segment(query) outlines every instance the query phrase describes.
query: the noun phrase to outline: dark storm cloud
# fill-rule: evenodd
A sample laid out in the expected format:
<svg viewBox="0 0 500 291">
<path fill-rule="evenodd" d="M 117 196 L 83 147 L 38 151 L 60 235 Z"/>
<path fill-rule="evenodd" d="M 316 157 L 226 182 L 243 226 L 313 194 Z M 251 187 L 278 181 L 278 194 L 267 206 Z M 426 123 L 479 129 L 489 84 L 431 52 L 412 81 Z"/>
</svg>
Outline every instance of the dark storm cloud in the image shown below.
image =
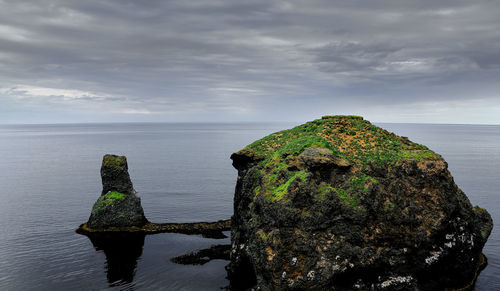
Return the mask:
<svg viewBox="0 0 500 291">
<path fill-rule="evenodd" d="M 160 113 L 177 114 L 195 112 L 205 117 L 243 115 L 250 119 L 272 114 L 274 119 L 286 119 L 284 112 L 293 114 L 304 109 L 314 113 L 329 109 L 348 110 L 362 106 L 423 103 L 438 100 L 442 102 L 477 99 L 485 100 L 485 104 L 495 98 L 500 86 L 495 84 L 500 72 L 500 37 L 499 25 L 500 5 L 492 1 L 216 1 L 59 1 L 55 0 L 17 1 L 0 0 L 0 103 L 32 105 L 50 103 L 67 110 L 98 109 L 106 102 L 112 103 L 117 113 Z M 274 105 L 284 110 L 273 111 Z"/>
</svg>

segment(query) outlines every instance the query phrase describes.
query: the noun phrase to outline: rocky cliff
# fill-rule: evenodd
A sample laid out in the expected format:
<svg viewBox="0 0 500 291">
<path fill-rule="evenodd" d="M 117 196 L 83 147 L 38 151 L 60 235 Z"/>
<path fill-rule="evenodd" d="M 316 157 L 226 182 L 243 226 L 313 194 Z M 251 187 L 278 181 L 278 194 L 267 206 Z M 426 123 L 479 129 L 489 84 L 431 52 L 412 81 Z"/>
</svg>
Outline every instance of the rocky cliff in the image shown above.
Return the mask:
<svg viewBox="0 0 500 291">
<path fill-rule="evenodd" d="M 263 290 L 311 289 L 322 290 L 436 290 L 471 288 L 478 273 L 485 260 L 481 252 L 493 226 L 490 215 L 484 209 L 472 206 L 465 194 L 457 187 L 442 157 L 427 148 L 375 126 L 358 116 L 328 116 L 291 129 L 272 134 L 257 141 L 231 156 L 238 173 L 232 222 L 231 262 L 227 270 L 234 290 L 257 287 Z"/>
</svg>

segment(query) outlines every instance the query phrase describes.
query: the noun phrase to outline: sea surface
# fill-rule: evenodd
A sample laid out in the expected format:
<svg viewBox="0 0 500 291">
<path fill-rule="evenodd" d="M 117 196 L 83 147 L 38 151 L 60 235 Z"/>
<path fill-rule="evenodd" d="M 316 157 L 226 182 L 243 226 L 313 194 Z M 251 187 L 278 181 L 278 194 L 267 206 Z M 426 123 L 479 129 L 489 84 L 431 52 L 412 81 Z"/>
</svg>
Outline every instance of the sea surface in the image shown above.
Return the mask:
<svg viewBox="0 0 500 291">
<path fill-rule="evenodd" d="M 226 219 L 232 215 L 232 202 L 237 172 L 231 165 L 230 154 L 259 138 L 276 131 L 289 128 L 296 124 L 241 124 L 124 123 L 112 124 L 4 125 L 0 125 L 0 290 L 136 289 L 141 290 L 159 289 L 174 290 L 217 290 L 228 285 L 224 268 L 228 261 L 214 260 L 204 265 L 194 266 L 179 265 L 169 262 L 171 258 L 198 249 L 209 247 L 214 244 L 228 244 L 230 239 L 208 239 L 197 235 L 159 234 L 138 237 L 131 244 L 119 240 L 103 243 L 75 233 L 75 229 L 88 218 L 93 204 L 101 193 L 100 168 L 103 154 L 110 153 L 127 156 L 130 174 L 136 190 L 140 193 L 146 216 L 153 222 L 187 222 Z M 376 124 L 422 144 L 443 155 L 457 184 L 465 191 L 473 204 L 486 208 L 498 224 L 500 217 L 500 126 L 474 125 Z M 500 230 L 495 227 L 484 250 L 489 262 L 488 267 L 482 272 L 476 285 L 476 290 L 500 290 Z"/>
</svg>

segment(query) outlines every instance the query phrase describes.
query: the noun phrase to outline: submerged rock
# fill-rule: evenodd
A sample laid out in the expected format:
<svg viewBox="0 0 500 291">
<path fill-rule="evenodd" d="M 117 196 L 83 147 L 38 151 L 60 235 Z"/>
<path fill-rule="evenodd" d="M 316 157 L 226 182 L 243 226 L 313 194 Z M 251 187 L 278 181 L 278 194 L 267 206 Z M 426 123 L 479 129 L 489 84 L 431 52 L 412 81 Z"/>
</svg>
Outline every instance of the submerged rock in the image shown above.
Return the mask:
<svg viewBox="0 0 500 291">
<path fill-rule="evenodd" d="M 328 116 L 291 129 L 272 134 L 257 141 L 231 156 L 238 175 L 234 201 L 234 215 L 232 219 L 231 258 L 228 273 L 233 289 L 259 288 L 263 290 L 301 289 L 330 290 L 435 290 L 471 288 L 484 261 L 481 252 L 493 226 L 491 218 L 486 210 L 472 206 L 465 194 L 455 184 L 443 158 L 427 148 L 375 126 L 359 117 L 347 116 Z"/>
<path fill-rule="evenodd" d="M 140 227 L 144 225 L 148 222 L 144 214 L 140 199 L 133 187 L 128 171 L 126 156 L 105 155 L 102 162 L 101 173 L 103 188 L 102 194 L 94 205 L 89 219 L 86 226 L 92 229 L 104 229 L 112 227 Z"/>
<path fill-rule="evenodd" d="M 187 254 L 172 258 L 171 261 L 178 264 L 191 265 L 203 265 L 211 261 L 216 259 L 225 260 L 230 260 L 230 255 L 231 245 L 212 245 L 210 248 L 198 250 Z"/>
</svg>

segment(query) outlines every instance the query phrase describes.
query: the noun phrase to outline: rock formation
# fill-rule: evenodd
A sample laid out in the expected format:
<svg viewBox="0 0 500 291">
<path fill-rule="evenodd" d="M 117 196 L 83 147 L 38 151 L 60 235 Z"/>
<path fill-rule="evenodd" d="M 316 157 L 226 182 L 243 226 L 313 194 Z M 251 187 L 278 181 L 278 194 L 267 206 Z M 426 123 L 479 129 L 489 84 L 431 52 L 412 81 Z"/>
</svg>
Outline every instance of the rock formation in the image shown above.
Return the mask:
<svg viewBox="0 0 500 291">
<path fill-rule="evenodd" d="M 155 223 L 147 221 L 141 204 L 141 200 L 134 189 L 128 171 L 127 160 L 125 156 L 105 155 L 103 159 L 101 170 L 103 189 L 102 193 L 94 205 L 88 222 L 80 225 L 76 232 L 87 236 L 97 250 L 103 250 L 106 256 L 108 281 L 111 287 L 118 286 L 124 282 L 132 282 L 134 277 L 138 259 L 142 254 L 145 236 L 149 234 L 166 233 L 198 234 L 208 238 L 217 239 L 228 238 L 222 231 L 229 231 L 231 223 L 229 219 L 210 222 L 168 223 Z M 210 248 L 186 254 L 172 259 L 173 262 L 181 264 L 204 264 L 215 259 L 229 259 L 230 245 L 217 245 Z"/>
<path fill-rule="evenodd" d="M 103 158 L 103 160 L 100 172 L 103 186 L 102 195 L 104 195 L 110 192 L 117 192 L 125 194 L 136 194 L 128 172 L 128 165 L 127 160 L 125 156 L 119 156 L 107 154 Z"/>
<path fill-rule="evenodd" d="M 443 158 L 427 148 L 375 126 L 357 116 L 328 116 L 291 129 L 272 134 L 257 141 L 231 156 L 238 175 L 234 201 L 234 214 L 232 218 L 231 259 L 227 272 L 234 290 L 257 288 L 261 290 L 435 290 L 471 288 L 485 259 L 481 252 L 493 226 L 490 215 L 484 209 L 472 206 L 465 194 L 456 186 Z"/>
<path fill-rule="evenodd" d="M 94 205 L 89 219 L 87 223 L 87 227 L 93 229 L 105 229 L 111 227 L 139 227 L 143 226 L 148 222 L 145 217 L 140 198 L 134 189 L 128 171 L 127 160 L 125 156 L 105 155 L 102 162 L 101 173 L 103 188 L 102 194 Z"/>
<path fill-rule="evenodd" d="M 152 234 L 170 232 L 168 233 L 200 234 L 205 237 L 219 239 L 228 237 L 222 232 L 230 230 L 230 219 L 211 222 L 167 223 L 157 223 L 149 222 L 144 215 L 143 209 L 141 205 L 141 200 L 134 189 L 128 171 L 127 160 L 125 156 L 108 155 L 103 156 L 101 171 L 103 190 L 101 195 L 94 205 L 88 222 L 81 225 L 76 231 L 81 234 L 90 235 L 97 235 L 101 233 L 119 233 L 123 232 L 134 233 Z"/>
</svg>

